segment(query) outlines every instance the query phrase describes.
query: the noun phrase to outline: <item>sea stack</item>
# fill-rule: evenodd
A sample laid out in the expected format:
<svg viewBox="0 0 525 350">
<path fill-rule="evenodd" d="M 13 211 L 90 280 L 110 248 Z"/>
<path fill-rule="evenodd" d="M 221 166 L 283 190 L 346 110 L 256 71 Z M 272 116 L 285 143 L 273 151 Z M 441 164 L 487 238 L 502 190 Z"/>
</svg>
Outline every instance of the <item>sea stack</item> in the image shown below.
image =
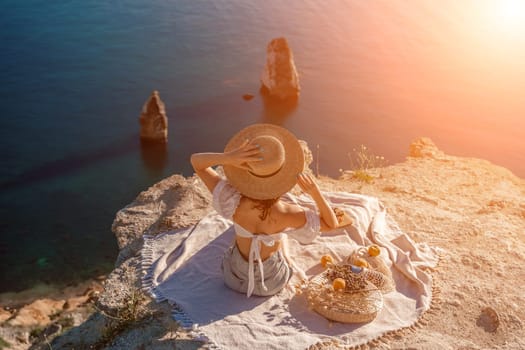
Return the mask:
<svg viewBox="0 0 525 350">
<path fill-rule="evenodd" d="M 267 58 L 265 67 L 261 77 L 261 92 L 281 100 L 298 99 L 300 88 L 298 74 L 294 62 L 292 52 L 286 39 L 282 37 L 271 40 L 267 47 Z"/>
<path fill-rule="evenodd" d="M 140 118 L 140 126 L 141 124 L 140 136 L 141 140 L 162 143 L 167 143 L 168 122 L 164 104 L 160 98 L 159 92 L 154 90 L 147 102 L 144 104 Z"/>
</svg>

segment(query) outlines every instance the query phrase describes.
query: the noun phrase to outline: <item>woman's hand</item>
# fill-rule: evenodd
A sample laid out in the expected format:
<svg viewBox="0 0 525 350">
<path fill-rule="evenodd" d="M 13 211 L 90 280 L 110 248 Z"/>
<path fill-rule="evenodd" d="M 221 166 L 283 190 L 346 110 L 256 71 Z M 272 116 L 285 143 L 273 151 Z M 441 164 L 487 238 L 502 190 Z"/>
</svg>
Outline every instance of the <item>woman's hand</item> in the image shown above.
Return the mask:
<svg viewBox="0 0 525 350">
<path fill-rule="evenodd" d="M 303 191 L 308 194 L 314 198 L 320 196 L 320 190 L 315 180 L 309 175 L 302 173 L 298 175 L 298 184 L 302 190 Z"/>
<path fill-rule="evenodd" d="M 203 181 L 211 193 L 221 178 L 213 168 L 214 166 L 227 164 L 248 170 L 251 170 L 249 163 L 259 161 L 261 160 L 260 147 L 247 140 L 240 146 L 232 151 L 224 153 L 196 153 L 191 155 L 191 163 L 196 173 Z"/>
<path fill-rule="evenodd" d="M 320 213 L 320 217 L 328 228 L 332 229 L 338 227 L 338 221 L 336 216 L 334 212 L 331 208 L 329 204 L 322 194 L 315 180 L 310 176 L 302 173 L 298 175 L 298 184 L 303 191 L 312 197 L 312 198 L 316 203 Z"/>
<path fill-rule="evenodd" d="M 224 163 L 250 171 L 252 170 L 250 166 L 250 162 L 257 162 L 263 159 L 260 152 L 260 146 L 256 144 L 249 140 L 245 140 L 239 147 L 224 154 L 225 159 Z"/>
</svg>

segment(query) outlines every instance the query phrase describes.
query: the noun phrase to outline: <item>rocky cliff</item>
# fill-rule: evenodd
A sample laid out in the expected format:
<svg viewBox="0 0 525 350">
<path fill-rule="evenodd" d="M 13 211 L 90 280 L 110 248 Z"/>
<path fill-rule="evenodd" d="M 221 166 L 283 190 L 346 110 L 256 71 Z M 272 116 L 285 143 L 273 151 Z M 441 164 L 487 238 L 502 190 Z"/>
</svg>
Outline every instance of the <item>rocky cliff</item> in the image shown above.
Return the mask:
<svg viewBox="0 0 525 350">
<path fill-rule="evenodd" d="M 435 282 L 441 290 L 438 308 L 425 320 L 426 326 L 377 347 L 384 349 L 525 349 L 524 311 L 525 297 L 520 284 L 525 278 L 525 182 L 509 171 L 483 160 L 446 155 L 427 139 L 420 139 L 412 144 L 405 162 L 381 168 L 365 169 L 368 176 L 365 181 L 355 172 L 343 171 L 339 179 L 322 177 L 318 180 L 323 190 L 356 192 L 379 197 L 404 231 L 417 241 L 423 241 L 441 248 L 444 253 L 441 263 L 434 271 Z M 144 234 L 156 234 L 165 230 L 192 225 L 210 210 L 210 196 L 198 178 L 172 175 L 139 194 L 133 202 L 117 213 L 112 227 L 121 250 L 114 270 L 104 282 L 104 290 L 94 305 L 93 314 L 84 322 L 69 329 L 53 340 L 36 342 L 31 348 L 76 349 L 192 349 L 201 347 L 202 343 L 192 339 L 170 318 L 170 306 L 165 303 L 155 303 L 141 291 L 139 271 L 140 260 L 138 256 Z M 18 342 L 14 348 L 25 348 Z"/>
</svg>

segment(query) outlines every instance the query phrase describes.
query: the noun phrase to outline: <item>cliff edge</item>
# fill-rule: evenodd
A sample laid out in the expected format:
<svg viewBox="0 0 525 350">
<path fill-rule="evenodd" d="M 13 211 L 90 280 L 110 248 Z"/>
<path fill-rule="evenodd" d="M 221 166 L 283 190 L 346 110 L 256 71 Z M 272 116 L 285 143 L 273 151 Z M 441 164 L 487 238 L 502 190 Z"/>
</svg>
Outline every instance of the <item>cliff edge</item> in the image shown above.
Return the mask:
<svg viewBox="0 0 525 350">
<path fill-rule="evenodd" d="M 321 177 L 318 182 L 324 191 L 343 191 L 366 194 L 380 198 L 403 230 L 415 240 L 439 247 L 443 253 L 442 260 L 433 273 L 435 283 L 441 290 L 439 307 L 425 320 L 425 326 L 386 343 L 375 345 L 379 349 L 525 349 L 525 343 L 525 295 L 520 287 L 525 278 L 525 180 L 517 177 L 508 170 L 480 159 L 457 157 L 444 154 L 428 139 L 422 138 L 410 145 L 409 155 L 404 162 L 381 168 L 365 169 L 371 181 L 362 181 L 353 171 L 343 171 L 339 179 Z M 130 349 L 196 349 L 202 346 L 201 342 L 194 340 L 170 318 L 171 307 L 165 302 L 157 304 L 141 291 L 139 253 L 143 234 L 154 235 L 167 230 L 188 226 L 196 222 L 210 210 L 211 197 L 198 178 L 172 175 L 139 194 L 135 200 L 117 213 L 112 229 L 118 241 L 120 251 L 115 268 L 103 283 L 104 289 L 94 306 L 95 312 L 81 324 L 68 330 L 48 343 L 44 342 L 32 344 L 31 349 Z"/>
</svg>

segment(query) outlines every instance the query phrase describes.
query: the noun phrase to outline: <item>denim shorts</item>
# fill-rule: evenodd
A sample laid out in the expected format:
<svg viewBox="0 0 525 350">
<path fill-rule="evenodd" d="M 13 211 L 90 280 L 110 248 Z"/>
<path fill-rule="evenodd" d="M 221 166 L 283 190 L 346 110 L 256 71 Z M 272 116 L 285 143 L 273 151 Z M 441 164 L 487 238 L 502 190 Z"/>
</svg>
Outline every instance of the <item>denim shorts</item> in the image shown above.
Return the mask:
<svg viewBox="0 0 525 350">
<path fill-rule="evenodd" d="M 264 290 L 261 281 L 261 277 L 258 264 L 255 260 L 253 266 L 254 272 L 254 288 L 253 295 L 262 296 L 269 296 L 275 294 L 285 287 L 292 275 L 292 270 L 288 265 L 280 249 L 262 262 L 264 273 L 264 280 L 267 290 Z M 230 288 L 236 291 L 246 294 L 248 287 L 248 278 L 249 264 L 240 253 L 236 245 L 234 245 L 225 252 L 222 263 L 222 268 L 225 284 Z"/>
</svg>

